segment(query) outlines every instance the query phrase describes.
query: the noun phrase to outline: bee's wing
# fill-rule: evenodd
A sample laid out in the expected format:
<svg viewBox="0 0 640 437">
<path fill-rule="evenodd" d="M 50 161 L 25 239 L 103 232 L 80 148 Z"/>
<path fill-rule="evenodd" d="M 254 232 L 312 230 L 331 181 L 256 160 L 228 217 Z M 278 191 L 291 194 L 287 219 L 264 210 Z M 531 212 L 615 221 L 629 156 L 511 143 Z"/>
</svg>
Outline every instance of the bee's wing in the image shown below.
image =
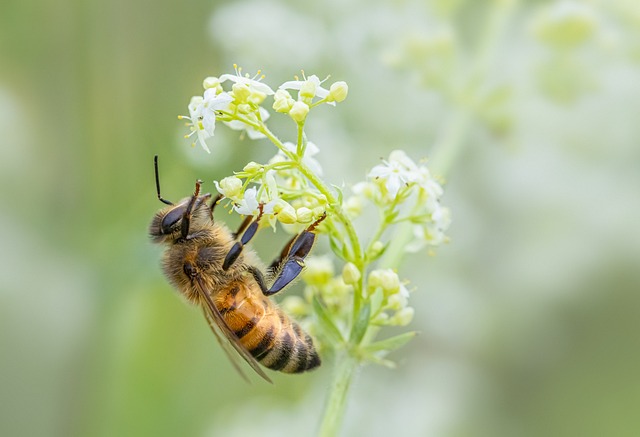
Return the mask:
<svg viewBox="0 0 640 437">
<path fill-rule="evenodd" d="M 229 343 L 235 350 L 251 367 L 256 373 L 268 382 L 272 383 L 272 381 L 262 369 L 257 361 L 244 346 L 240 343 L 238 338 L 231 330 L 218 310 L 206 289 L 200 277 L 196 277 L 197 288 L 204 305 L 203 309 L 208 323 L 221 346 L 229 358 L 233 365 L 243 378 L 248 381 L 248 379 L 237 363 L 236 356 L 229 347 Z M 226 342 L 222 339 L 217 331 L 218 328 L 229 342 Z"/>
</svg>

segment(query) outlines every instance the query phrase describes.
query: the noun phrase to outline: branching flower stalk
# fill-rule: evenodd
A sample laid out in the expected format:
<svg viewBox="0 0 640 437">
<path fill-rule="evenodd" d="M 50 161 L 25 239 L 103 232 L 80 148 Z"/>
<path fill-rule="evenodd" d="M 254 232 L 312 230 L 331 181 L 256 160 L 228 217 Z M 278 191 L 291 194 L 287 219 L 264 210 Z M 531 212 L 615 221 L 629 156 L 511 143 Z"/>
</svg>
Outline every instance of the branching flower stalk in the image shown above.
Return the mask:
<svg viewBox="0 0 640 437">
<path fill-rule="evenodd" d="M 333 106 L 347 98 L 348 88 L 345 82 L 334 82 L 327 90 L 315 75 L 283 83 L 275 92 L 263 82 L 260 72 L 254 77 L 244 76 L 236 66 L 236 74 L 205 78 L 203 95 L 191 98 L 188 116 L 182 116 L 196 141 L 209 153 L 208 141 L 214 136 L 217 121 L 253 139 L 266 138 L 275 146 L 277 153 L 266 163 L 250 162 L 230 176 L 214 182 L 226 205 L 242 215 L 256 215 L 260 208 L 263 214 L 261 224 L 276 229 L 278 221 L 285 232 L 297 233 L 326 213 L 326 218 L 316 231 L 327 236 L 335 259 L 324 256 L 309 256 L 306 261 L 304 298 L 289 295 L 280 303 L 291 315 L 298 318 L 318 340 L 322 354 L 334 356 L 335 369 L 320 427 L 320 436 L 332 436 L 338 433 L 346 407 L 347 394 L 357 368 L 366 361 L 392 367 L 386 355 L 409 341 L 416 334 L 411 331 L 381 340 L 377 337 L 389 326 L 407 326 L 415 313 L 408 304 L 410 290 L 395 271 L 379 262 L 390 244 L 384 237 L 387 230 L 401 224 L 409 224 L 415 239 L 402 250 L 417 251 L 446 242 L 445 232 L 450 222 L 448 210 L 439 204 L 443 191 L 424 164 L 417 163 L 401 150 L 393 150 L 387 159 L 372 168 L 367 179 L 352 186 L 348 197 L 338 188 L 322 179 L 322 168 L 314 156 L 322 149 L 307 139 L 304 128 L 311 110 L 326 105 Z M 295 124 L 295 143 L 281 141 L 266 125 L 271 113 L 263 106 L 269 96 L 273 98 L 272 109 L 290 117 Z M 360 214 L 367 203 L 378 209 L 380 220 L 365 245 L 356 232 L 353 219 Z M 342 267 L 336 274 L 335 263 Z M 289 91 L 297 93 L 295 100 Z"/>
</svg>

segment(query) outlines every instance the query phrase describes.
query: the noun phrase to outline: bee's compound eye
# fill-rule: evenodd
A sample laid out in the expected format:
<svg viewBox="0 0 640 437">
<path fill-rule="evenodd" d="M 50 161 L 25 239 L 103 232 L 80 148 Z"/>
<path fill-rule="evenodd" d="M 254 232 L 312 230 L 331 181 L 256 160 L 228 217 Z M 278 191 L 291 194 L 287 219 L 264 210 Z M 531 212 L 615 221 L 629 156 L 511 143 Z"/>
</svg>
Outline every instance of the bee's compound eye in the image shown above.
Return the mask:
<svg viewBox="0 0 640 437">
<path fill-rule="evenodd" d="M 184 214 L 186 206 L 181 206 L 173 209 L 166 214 L 162 220 L 161 225 L 162 233 L 167 234 L 171 233 L 172 229 L 176 224 L 180 220 Z"/>
</svg>

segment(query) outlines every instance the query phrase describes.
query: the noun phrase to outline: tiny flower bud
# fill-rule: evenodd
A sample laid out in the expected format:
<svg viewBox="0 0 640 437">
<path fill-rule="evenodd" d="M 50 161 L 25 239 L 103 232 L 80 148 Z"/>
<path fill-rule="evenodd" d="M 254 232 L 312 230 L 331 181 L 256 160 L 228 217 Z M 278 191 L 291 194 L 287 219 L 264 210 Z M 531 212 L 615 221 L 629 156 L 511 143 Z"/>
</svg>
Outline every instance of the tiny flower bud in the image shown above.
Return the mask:
<svg viewBox="0 0 640 437">
<path fill-rule="evenodd" d="M 332 84 L 330 88 L 329 95 L 327 100 L 330 101 L 341 102 L 345 100 L 347 96 L 348 92 L 348 85 L 343 81 L 339 81 Z"/>
<path fill-rule="evenodd" d="M 296 210 L 297 220 L 300 223 L 307 224 L 305 223 L 310 223 L 313 219 L 314 218 L 313 211 L 306 207 L 301 207 Z"/>
<path fill-rule="evenodd" d="M 265 100 L 267 95 L 264 93 L 256 90 L 252 90 L 247 100 L 249 102 L 256 105 L 259 105 Z"/>
<path fill-rule="evenodd" d="M 237 111 L 243 114 L 248 114 L 252 112 L 253 112 L 252 106 L 247 103 L 237 104 Z"/>
<path fill-rule="evenodd" d="M 237 103 L 238 102 L 246 102 L 249 97 L 251 93 L 249 87 L 243 84 L 238 83 L 234 83 L 232 87 L 233 95 Z"/>
<path fill-rule="evenodd" d="M 194 108 L 203 102 L 203 100 L 204 100 L 202 96 L 193 96 L 190 101 L 189 107 L 194 107 Z"/>
<path fill-rule="evenodd" d="M 282 223 L 287 224 L 293 224 L 297 222 L 297 218 L 295 209 L 291 205 L 285 201 L 280 199 L 275 205 L 273 210 L 276 215 L 278 220 Z"/>
<path fill-rule="evenodd" d="M 216 88 L 220 86 L 220 82 L 218 78 L 216 77 L 212 77 L 212 76 L 204 79 L 203 83 L 203 87 L 206 91 L 206 89 Z"/>
<path fill-rule="evenodd" d="M 381 275 L 380 279 L 383 290 L 387 293 L 392 293 L 398 291 L 400 286 L 400 282 L 397 273 L 390 269 L 386 269 L 381 271 Z"/>
<path fill-rule="evenodd" d="M 309 111 L 309 107 L 305 102 L 296 101 L 292 106 L 289 114 L 293 120 L 299 123 L 303 122 L 306 118 Z"/>
<path fill-rule="evenodd" d="M 243 171 L 250 174 L 254 174 L 259 173 L 262 169 L 263 166 L 255 162 L 251 161 L 243 168 Z"/>
<path fill-rule="evenodd" d="M 343 280 L 346 284 L 355 284 L 361 279 L 361 274 L 357 267 L 353 263 L 349 262 L 344 266 L 342 274 Z"/>
<path fill-rule="evenodd" d="M 392 294 L 388 299 L 387 308 L 392 309 L 398 311 L 406 307 L 408 302 L 406 297 L 403 296 L 399 294 Z"/>
<path fill-rule="evenodd" d="M 274 94 L 274 102 L 272 106 L 275 111 L 282 113 L 287 113 L 291 110 L 292 106 L 295 102 L 289 93 L 286 90 L 280 89 Z"/>
<path fill-rule="evenodd" d="M 384 250 L 385 246 L 381 241 L 377 240 L 371 246 L 371 248 L 369 254 L 368 254 L 370 258 L 377 258 L 380 253 Z"/>
<path fill-rule="evenodd" d="M 382 286 L 382 282 L 381 278 L 382 274 L 382 270 L 375 270 L 371 271 L 368 277 L 368 286 L 371 290 L 375 290 L 374 289 Z"/>
<path fill-rule="evenodd" d="M 375 325 L 385 325 L 389 324 L 389 316 L 386 312 L 381 312 L 373 319 L 371 323 Z"/>
<path fill-rule="evenodd" d="M 223 178 L 220 182 L 214 181 L 214 182 L 219 193 L 224 195 L 224 196 L 232 199 L 237 198 L 241 193 L 243 184 L 241 179 L 233 176 Z"/>
<path fill-rule="evenodd" d="M 306 80 L 301 86 L 299 93 L 300 98 L 309 100 L 313 98 L 315 96 L 317 87 L 316 83 L 310 80 Z"/>
<path fill-rule="evenodd" d="M 405 307 L 392 316 L 389 321 L 390 324 L 398 326 L 405 326 L 409 324 L 412 320 L 414 315 L 414 309 L 411 307 Z"/>
<path fill-rule="evenodd" d="M 323 206 L 319 206 L 314 208 L 313 209 L 313 216 L 315 217 L 319 217 L 323 215 L 326 211 L 326 210 Z"/>
</svg>

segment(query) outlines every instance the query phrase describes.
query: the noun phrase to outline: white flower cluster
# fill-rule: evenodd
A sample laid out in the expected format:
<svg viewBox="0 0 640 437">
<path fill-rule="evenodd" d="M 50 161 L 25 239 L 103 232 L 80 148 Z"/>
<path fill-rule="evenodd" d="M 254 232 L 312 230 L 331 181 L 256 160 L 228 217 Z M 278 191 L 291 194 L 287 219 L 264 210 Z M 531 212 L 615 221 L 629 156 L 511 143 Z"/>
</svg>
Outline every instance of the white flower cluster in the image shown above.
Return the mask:
<svg viewBox="0 0 640 437">
<path fill-rule="evenodd" d="M 417 164 L 401 150 L 393 150 L 387 160 L 383 160 L 381 164 L 374 167 L 368 174 L 369 181 L 358 183 L 352 189 L 355 195 L 345 202 L 345 209 L 354 215 L 358 215 L 362 208 L 363 199 L 370 200 L 396 222 L 406 220 L 412 222 L 415 239 L 407 245 L 406 250 L 410 252 L 415 252 L 426 246 L 436 246 L 448 241 L 445 233 L 451 222 L 449 209 L 441 205 L 440 200 L 443 193 L 442 187 L 432 176 L 426 166 Z M 400 214 L 402 206 L 413 202 L 413 208 L 404 217 Z"/>
<path fill-rule="evenodd" d="M 333 83 L 329 90 L 322 87 L 322 82 L 315 75 L 299 80 L 284 82 L 275 93 L 269 86 L 262 82 L 263 76 L 259 70 L 255 76 L 242 75 L 242 69 L 234 65 L 235 74 L 224 74 L 219 77 L 208 77 L 203 81 L 204 95 L 192 97 L 188 106 L 189 116 L 182 115 L 177 118 L 188 120 L 187 125 L 191 132 L 184 137 L 189 138 L 195 135 L 197 141 L 206 151 L 211 153 L 206 140 L 214 136 L 216 121 L 221 120 L 232 129 L 242 131 L 252 140 L 266 137 L 262 130 L 263 124 L 271 115 L 261 105 L 268 96 L 274 95 L 273 109 L 278 112 L 288 114 L 297 124 L 304 123 L 310 108 L 322 103 L 333 105 L 344 100 L 348 92 L 348 85 L 342 81 Z M 287 90 L 297 90 L 299 100 L 294 100 Z M 231 90 L 225 91 L 222 85 L 226 82 L 232 83 Z"/>
</svg>

